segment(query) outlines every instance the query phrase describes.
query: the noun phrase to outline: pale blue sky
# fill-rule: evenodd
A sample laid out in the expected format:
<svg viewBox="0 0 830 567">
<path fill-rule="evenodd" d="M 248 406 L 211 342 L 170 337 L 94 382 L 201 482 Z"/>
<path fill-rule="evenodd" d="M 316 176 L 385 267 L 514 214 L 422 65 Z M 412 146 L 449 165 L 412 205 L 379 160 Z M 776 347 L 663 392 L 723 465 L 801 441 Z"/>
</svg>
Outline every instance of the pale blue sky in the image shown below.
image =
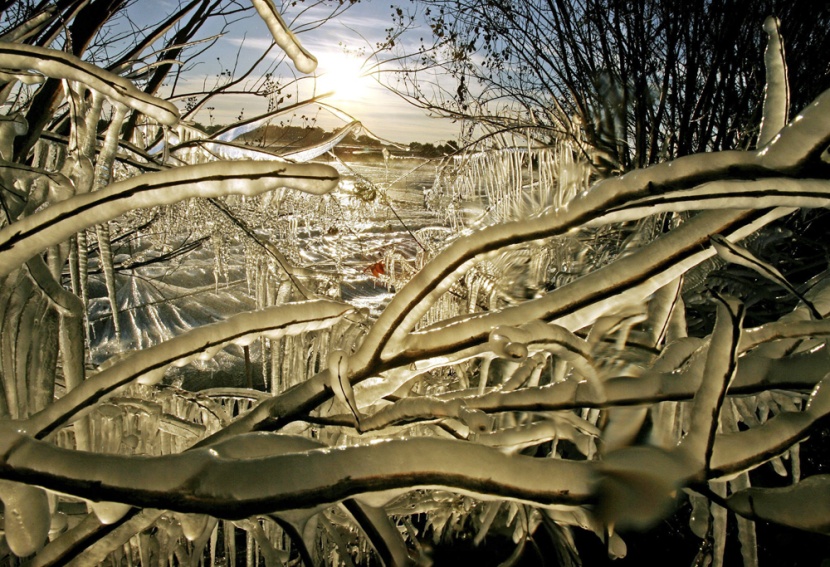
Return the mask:
<svg viewBox="0 0 830 567">
<path fill-rule="evenodd" d="M 360 84 L 360 89 L 348 97 L 333 97 L 330 102 L 352 115 L 378 136 L 400 142 L 444 142 L 457 137 L 458 125 L 450 121 L 427 117 L 424 113 L 369 79 L 364 79 Z M 322 26 L 299 33 L 300 42 L 319 59 L 318 75 L 331 77 L 344 64 L 343 45 L 356 49 L 363 47 L 369 52 L 385 35 L 385 29 L 391 26 L 391 10 L 389 0 L 364 0 Z M 260 55 L 270 43 L 270 36 L 266 27 L 258 18 L 252 17 L 233 25 L 225 36 L 221 38 L 202 63 L 189 73 L 189 81 L 178 92 L 187 91 L 189 86 L 197 90 L 206 80 L 209 85 L 223 68 L 233 68 L 238 52 L 240 69 Z M 243 108 L 245 118 L 266 111 L 266 100 L 261 97 L 229 95 L 212 103 L 214 123 L 231 123 Z M 285 19 L 296 29 L 302 29 L 303 24 L 322 15 L 322 8 L 315 8 L 304 14 L 299 14 L 299 6 L 286 10 Z M 327 128 L 336 127 L 336 122 L 326 123 L 324 115 L 318 115 L 320 125 Z M 302 81 L 309 88 L 293 96 L 290 102 L 309 92 L 311 81 Z M 199 122 L 208 123 L 209 118 L 205 110 L 196 117 Z M 278 73 L 284 77 L 293 71 L 281 66 Z M 325 84 L 321 90 L 329 90 Z M 427 28 L 422 35 L 429 33 Z"/>
</svg>

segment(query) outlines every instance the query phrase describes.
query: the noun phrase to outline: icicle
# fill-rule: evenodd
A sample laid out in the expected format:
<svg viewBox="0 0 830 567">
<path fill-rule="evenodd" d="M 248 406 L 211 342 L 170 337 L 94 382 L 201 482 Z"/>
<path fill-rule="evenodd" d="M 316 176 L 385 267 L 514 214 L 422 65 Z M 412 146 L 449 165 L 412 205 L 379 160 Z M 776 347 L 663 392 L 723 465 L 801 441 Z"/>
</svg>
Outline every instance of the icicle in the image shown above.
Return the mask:
<svg viewBox="0 0 830 567">
<path fill-rule="evenodd" d="M 476 271 L 469 272 L 465 278 L 465 282 L 468 292 L 466 310 L 467 313 L 474 313 L 477 309 L 477 300 L 481 283 L 481 279 Z"/>
<path fill-rule="evenodd" d="M 141 565 L 152 565 L 151 556 L 154 555 L 153 550 L 158 548 L 155 538 L 148 532 L 141 532 L 139 535 L 139 557 Z"/>
<path fill-rule="evenodd" d="M 111 245 L 109 223 L 103 223 L 96 227 L 97 236 L 99 248 L 99 257 L 104 276 L 108 300 L 110 304 L 115 335 L 116 344 L 119 344 L 121 340 L 121 332 L 119 318 L 119 310 L 117 298 L 117 289 L 114 271 Z"/>
<path fill-rule="evenodd" d="M 254 542 L 253 538 L 251 534 L 248 530 L 245 530 L 246 544 L 246 567 L 254 567 L 255 563 L 254 562 L 255 556 Z"/>
<path fill-rule="evenodd" d="M 712 536 L 713 540 L 712 563 L 712 567 L 722 567 L 726 543 L 727 517 L 727 510 L 718 505 L 713 503 L 710 506 L 712 517 Z M 713 481 L 709 483 L 711 491 L 723 497 L 726 497 L 726 483 Z"/>
<path fill-rule="evenodd" d="M 743 567 L 758 567 L 758 549 L 755 522 L 736 514 L 738 530 L 738 536 L 741 547 L 741 553 L 743 560 Z M 750 487 L 750 479 L 748 473 L 742 473 L 729 483 L 731 491 L 734 494 Z"/>
<path fill-rule="evenodd" d="M 709 524 L 711 520 L 711 516 L 708 498 L 693 492 L 689 494 L 689 500 L 692 506 L 692 510 L 689 521 L 689 528 L 698 538 L 705 539 L 709 530 Z"/>
<path fill-rule="evenodd" d="M 233 522 L 227 521 L 222 521 L 225 540 L 225 551 L 228 565 L 237 565 L 235 529 Z"/>
<path fill-rule="evenodd" d="M 489 374 L 489 370 L 491 363 L 493 357 L 487 356 L 482 358 L 479 371 L 479 378 L 478 395 L 483 395 L 486 389 Z"/>
<path fill-rule="evenodd" d="M 110 525 L 116 522 L 125 516 L 129 512 L 132 507 L 125 504 L 114 502 L 89 502 L 89 504 L 99 521 L 105 525 Z"/>
<path fill-rule="evenodd" d="M 791 447 L 789 454 L 790 454 L 791 466 L 792 480 L 793 484 L 798 483 L 801 479 L 800 454 L 800 444 L 796 444 Z"/>
<path fill-rule="evenodd" d="M 324 154 L 332 149 L 336 146 L 350 133 L 356 130 L 358 131 L 362 126 L 359 122 L 353 121 L 335 132 L 330 136 L 318 144 L 297 150 L 285 153 L 281 156 L 295 163 L 302 163 L 311 160 Z"/>
<path fill-rule="evenodd" d="M 51 519 L 48 500 L 46 493 L 43 489 L 5 480 L 0 480 L 0 498 L 4 506 L 4 526 L 6 543 L 13 553 L 20 557 L 25 557 L 39 551 L 47 540 Z"/>
<path fill-rule="evenodd" d="M 271 340 L 263 336 L 259 338 L 260 354 L 260 366 L 263 382 L 263 387 L 265 391 L 271 391 L 269 372 L 270 368 L 268 362 L 270 354 Z"/>
<path fill-rule="evenodd" d="M 218 537 L 219 523 L 217 522 L 214 526 L 211 532 L 210 539 L 210 565 L 215 567 L 216 563 L 216 550 L 218 541 Z"/>
<path fill-rule="evenodd" d="M 211 236 L 211 242 L 213 250 L 214 262 L 214 266 L 213 273 L 214 277 L 215 289 L 218 292 L 220 288 L 220 279 L 227 281 L 227 273 L 224 260 L 224 248 L 225 244 L 222 234 L 218 232 L 214 232 Z"/>
<path fill-rule="evenodd" d="M 117 150 L 121 127 L 127 110 L 126 106 L 116 103 L 114 114 L 98 158 L 94 174 L 94 191 L 99 191 L 106 187 L 112 180 L 112 168 Z M 116 344 L 120 343 L 121 337 L 116 283 L 114 273 L 109 222 L 105 222 L 96 227 L 99 247 L 99 256 L 107 290 L 107 295 L 111 308 Z M 96 124 L 87 124 L 87 130 L 92 130 L 90 135 L 94 141 Z"/>
<path fill-rule="evenodd" d="M 280 374 L 282 383 L 280 389 L 282 391 L 289 388 L 293 385 L 294 370 L 293 366 L 295 337 L 291 336 L 287 336 L 282 339 L 283 352 L 282 350 L 281 370 Z"/>
</svg>

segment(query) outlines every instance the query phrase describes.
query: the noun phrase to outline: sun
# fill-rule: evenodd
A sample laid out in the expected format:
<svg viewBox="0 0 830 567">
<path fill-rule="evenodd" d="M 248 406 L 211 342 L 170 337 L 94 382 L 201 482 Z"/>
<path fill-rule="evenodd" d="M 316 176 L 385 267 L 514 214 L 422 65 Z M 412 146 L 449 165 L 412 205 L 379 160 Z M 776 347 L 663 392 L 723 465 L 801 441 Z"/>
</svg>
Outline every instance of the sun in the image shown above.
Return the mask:
<svg viewBox="0 0 830 567">
<path fill-rule="evenodd" d="M 344 53 L 334 53 L 320 59 L 320 64 L 318 68 L 317 93 L 333 92 L 333 99 L 352 102 L 365 101 L 370 94 L 371 79 L 363 66 L 363 60 Z"/>
</svg>

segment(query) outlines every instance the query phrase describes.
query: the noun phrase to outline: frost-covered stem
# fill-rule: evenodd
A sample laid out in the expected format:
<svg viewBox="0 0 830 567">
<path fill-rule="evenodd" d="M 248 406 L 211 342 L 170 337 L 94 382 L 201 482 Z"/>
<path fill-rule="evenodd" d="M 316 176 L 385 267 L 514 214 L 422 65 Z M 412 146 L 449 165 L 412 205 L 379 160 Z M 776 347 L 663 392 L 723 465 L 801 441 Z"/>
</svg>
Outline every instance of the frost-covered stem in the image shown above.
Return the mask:
<svg viewBox="0 0 830 567">
<path fill-rule="evenodd" d="M 336 187 L 339 177 L 337 171 L 330 166 L 315 164 L 276 164 L 264 162 L 239 161 L 235 162 L 218 162 L 182 167 L 166 171 L 149 173 L 114 183 L 102 190 L 66 199 L 0 230 L 0 275 L 4 275 L 29 258 L 50 246 L 64 241 L 76 232 L 112 219 L 128 211 L 173 203 L 192 197 L 214 197 L 231 194 L 253 195 L 281 187 L 291 188 L 314 194 L 324 194 Z"/>
</svg>

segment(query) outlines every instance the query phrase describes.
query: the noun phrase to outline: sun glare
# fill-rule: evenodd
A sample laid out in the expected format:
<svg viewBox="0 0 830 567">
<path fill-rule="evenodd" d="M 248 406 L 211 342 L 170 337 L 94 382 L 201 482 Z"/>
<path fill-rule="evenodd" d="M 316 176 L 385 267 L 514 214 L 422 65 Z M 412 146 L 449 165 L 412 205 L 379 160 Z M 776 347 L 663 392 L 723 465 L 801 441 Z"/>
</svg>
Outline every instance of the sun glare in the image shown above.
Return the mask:
<svg viewBox="0 0 830 567">
<path fill-rule="evenodd" d="M 318 75 L 318 93 L 333 92 L 335 99 L 343 101 L 365 101 L 370 92 L 371 77 L 364 75 L 366 70 L 361 67 L 363 61 L 359 58 L 351 57 L 342 53 L 336 53 L 320 59 L 320 65 Z"/>
</svg>

